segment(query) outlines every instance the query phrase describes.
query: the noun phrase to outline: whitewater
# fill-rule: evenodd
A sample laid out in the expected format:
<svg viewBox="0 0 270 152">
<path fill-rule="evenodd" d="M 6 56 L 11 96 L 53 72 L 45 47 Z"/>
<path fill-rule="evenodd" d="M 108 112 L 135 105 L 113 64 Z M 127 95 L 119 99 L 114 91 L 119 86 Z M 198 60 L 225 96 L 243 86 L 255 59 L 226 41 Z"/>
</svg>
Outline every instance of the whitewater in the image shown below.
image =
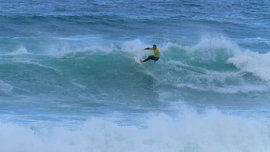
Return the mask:
<svg viewBox="0 0 270 152">
<path fill-rule="evenodd" d="M 0 0 L 0 152 L 7 152 L 198 152 L 270 152 L 270 132 L 270 94 L 270 38 L 269 19 L 270 15 L 269 2 L 261 0 L 246 1 L 242 0 L 214 1 L 191 0 L 185 1 L 168 0 L 132 1 L 104 1 L 68 0 L 62 1 L 44 0 L 8 1 Z M 134 58 L 145 58 L 152 53 L 143 49 L 154 44 L 159 45 L 162 55 L 158 62 L 136 63 Z"/>
</svg>

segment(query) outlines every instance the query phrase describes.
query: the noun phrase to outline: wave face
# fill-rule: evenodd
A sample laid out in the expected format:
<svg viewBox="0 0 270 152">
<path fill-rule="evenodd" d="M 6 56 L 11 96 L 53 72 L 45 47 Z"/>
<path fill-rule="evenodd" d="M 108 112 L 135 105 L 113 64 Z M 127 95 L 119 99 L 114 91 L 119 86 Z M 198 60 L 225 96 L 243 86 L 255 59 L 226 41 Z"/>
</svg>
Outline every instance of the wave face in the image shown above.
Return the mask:
<svg viewBox="0 0 270 152">
<path fill-rule="evenodd" d="M 257 0 L 219 0 L 192 0 L 184 1 L 168 0 L 130 1 L 116 0 L 112 1 L 66 0 L 60 1 L 48 0 L 0 1 L 0 152 L 31 152 L 37 151 L 46 152 L 135 151 L 189 152 L 244 151 L 269 152 L 270 80 L 270 56 L 269 1 Z M 161 58 L 156 64 L 152 61 L 142 64 L 135 63 L 134 57 L 145 58 L 152 53 L 143 49 L 157 43 L 161 50 Z"/>
<path fill-rule="evenodd" d="M 218 36 L 214 37 L 204 36 L 197 44 L 189 46 L 184 46 L 174 43 L 165 43 L 161 45 L 162 55 L 161 59 L 156 63 L 150 62 L 146 64 L 138 64 L 134 61 L 134 57 L 145 58 L 149 53 L 141 50 L 148 45 L 138 39 L 121 43 L 106 42 L 106 45 L 90 40 L 86 40 L 60 39 L 53 38 L 60 42 L 53 46 L 49 44 L 51 40 L 42 45 L 35 46 L 31 46 L 27 49 L 21 46 L 17 49 L 9 51 L 1 55 L 1 92 L 3 99 L 8 98 L 30 101 L 43 108 L 44 104 L 49 107 L 39 110 L 46 112 L 51 111 L 52 105 L 54 110 L 69 109 L 65 112 L 69 112 L 75 106 L 84 107 L 80 110 L 86 110 L 98 112 L 103 108 L 110 107 L 115 110 L 140 109 L 141 106 L 155 109 L 175 102 L 182 101 L 189 103 L 196 101 L 200 104 L 205 104 L 207 103 L 216 105 L 218 101 L 231 106 L 235 106 L 232 101 L 239 100 L 237 104 L 251 104 L 255 94 L 261 94 L 259 105 L 267 103 L 269 87 L 270 71 L 266 69 L 270 63 L 267 59 L 269 55 L 268 53 L 260 54 L 240 47 L 235 43 L 223 36 Z M 30 48 L 35 48 L 35 52 Z M 15 103 L 11 102 L 9 104 L 13 105 Z M 221 95 L 224 99 L 220 99 Z"/>
</svg>

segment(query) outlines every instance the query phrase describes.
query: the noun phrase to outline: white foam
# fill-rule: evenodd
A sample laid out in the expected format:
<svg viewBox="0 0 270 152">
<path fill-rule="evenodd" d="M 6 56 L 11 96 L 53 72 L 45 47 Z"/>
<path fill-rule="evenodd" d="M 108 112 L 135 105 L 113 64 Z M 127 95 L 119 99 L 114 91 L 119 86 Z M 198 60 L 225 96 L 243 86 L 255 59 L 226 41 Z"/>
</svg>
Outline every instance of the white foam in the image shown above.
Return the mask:
<svg viewBox="0 0 270 152">
<path fill-rule="evenodd" d="M 31 59 L 19 58 L 13 58 L 13 60 L 12 58 L 13 62 L 27 64 L 29 64 L 41 67 L 42 68 L 48 69 L 53 71 L 57 73 L 61 73 L 61 71 L 53 67 L 45 65 L 42 64 L 34 61 L 31 61 Z"/>
<path fill-rule="evenodd" d="M 121 46 L 121 48 L 124 52 L 128 52 L 132 54 L 132 55 L 136 57 L 141 58 L 147 54 L 148 52 L 145 50 L 143 49 L 148 46 L 141 41 L 142 40 L 136 39 L 135 40 L 129 41 L 124 42 Z"/>
<path fill-rule="evenodd" d="M 1 80 L 0 81 L 0 92 L 6 94 L 10 94 L 12 91 L 13 90 L 13 86 Z"/>
<path fill-rule="evenodd" d="M 164 114 L 153 115 L 143 122 L 142 126 L 132 125 L 120 125 L 110 120 L 106 120 L 99 118 L 94 118 L 90 120 L 82 125 L 78 125 L 74 128 L 66 126 L 58 127 L 29 127 L 8 123 L 1 123 L 0 128 L 0 151 L 7 152 L 14 152 L 18 151 L 23 152 L 94 152 L 104 152 L 102 151 L 113 152 L 125 151 L 134 152 L 177 152 L 181 151 L 190 152 L 198 151 L 203 152 L 224 152 L 255 151 L 266 152 L 270 151 L 270 133 L 270 129 L 267 122 L 248 118 L 225 114 L 215 110 L 211 110 L 204 114 L 200 114 L 189 109 L 181 109 L 182 112 L 175 116 L 171 116 Z"/>
<path fill-rule="evenodd" d="M 25 45 L 27 44 L 22 44 L 19 48 L 19 49 L 14 50 L 10 53 L 11 55 L 26 54 L 32 53 L 33 54 L 44 55 L 57 56 L 61 56 L 72 53 L 85 52 L 111 52 L 114 48 L 115 46 L 109 41 L 107 41 L 97 36 L 75 36 L 73 37 L 53 37 L 45 39 L 42 39 L 38 41 L 36 41 L 40 43 L 31 45 L 31 50 L 27 49 L 26 49 Z"/>
<path fill-rule="evenodd" d="M 218 51 L 223 51 L 228 57 L 227 63 L 231 63 L 243 72 L 249 72 L 263 80 L 269 81 L 270 79 L 270 60 L 269 62 L 270 53 L 260 53 L 245 49 L 242 48 L 235 43 L 229 39 L 221 35 L 222 36 L 210 36 L 202 37 L 202 38 L 199 43 L 189 49 L 189 52 L 194 52 L 195 50 L 196 54 L 199 54 L 200 59 L 215 59 L 216 55 L 221 52 Z M 204 52 L 202 53 L 197 53 L 199 52 Z"/>
<path fill-rule="evenodd" d="M 242 92 L 244 93 L 258 91 L 264 91 L 269 90 L 270 87 L 266 84 L 254 84 L 244 80 L 243 76 L 243 72 L 239 71 L 229 71 L 223 72 L 225 71 L 218 72 L 220 71 L 209 70 L 204 68 L 196 67 L 183 63 L 180 61 L 170 60 L 166 63 L 174 70 L 171 71 L 176 71 L 184 74 L 180 75 L 182 76 L 177 77 L 177 75 L 172 73 L 165 73 L 162 78 L 158 78 L 165 81 L 165 83 L 169 83 L 177 87 L 182 88 L 189 88 L 201 91 L 209 91 L 221 93 L 237 93 Z"/>
<path fill-rule="evenodd" d="M 77 80 L 73 79 L 69 81 L 72 82 L 70 83 L 77 87 L 81 89 L 86 89 L 87 87 L 86 86 L 81 84 L 75 81 Z"/>
<path fill-rule="evenodd" d="M 269 81 L 270 81 L 270 62 L 269 57 L 270 59 L 270 53 L 266 53 L 262 54 L 255 52 L 250 51 L 248 50 L 244 50 L 246 51 L 236 52 L 232 57 L 228 59 L 228 63 L 232 63 L 234 65 L 242 71 L 249 72 L 258 77 L 264 80 Z"/>
<path fill-rule="evenodd" d="M 228 51 L 228 53 L 231 53 L 231 51 L 239 50 L 240 49 L 238 45 L 222 35 L 205 35 L 203 36 L 202 36 L 199 42 L 200 43 L 198 43 L 190 48 L 190 51 L 216 51 L 218 49 L 224 49 L 224 51 Z"/>
<path fill-rule="evenodd" d="M 98 42 L 81 42 L 78 44 L 74 44 L 70 42 L 64 42 L 52 45 L 49 46 L 47 51 L 42 54 L 48 55 L 55 56 L 60 56 L 60 57 L 67 54 L 73 53 L 90 52 L 98 52 L 109 53 L 114 49 L 114 45 L 100 42 L 96 41 Z M 80 44 L 81 43 L 83 44 Z"/>
<path fill-rule="evenodd" d="M 21 46 L 22 47 L 20 47 L 16 50 L 8 54 L 9 55 L 16 55 L 29 54 L 29 52 L 26 48 Z"/>
<path fill-rule="evenodd" d="M 193 84 L 187 83 L 181 83 L 174 85 L 180 88 L 189 88 L 202 91 L 210 91 L 220 93 L 232 94 L 237 93 L 245 93 L 258 91 L 256 92 L 262 92 L 269 89 L 269 87 L 261 85 L 247 85 L 249 84 L 236 86 L 232 85 L 227 85 L 222 87 L 214 86 L 215 85 L 209 86 L 197 86 Z"/>
</svg>

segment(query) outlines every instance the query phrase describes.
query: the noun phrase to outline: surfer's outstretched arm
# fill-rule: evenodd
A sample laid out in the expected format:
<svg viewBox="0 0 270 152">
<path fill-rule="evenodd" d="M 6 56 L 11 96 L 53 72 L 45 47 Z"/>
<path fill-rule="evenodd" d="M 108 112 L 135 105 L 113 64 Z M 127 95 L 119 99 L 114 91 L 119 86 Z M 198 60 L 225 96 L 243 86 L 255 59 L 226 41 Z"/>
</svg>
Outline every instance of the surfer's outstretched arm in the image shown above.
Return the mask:
<svg viewBox="0 0 270 152">
<path fill-rule="evenodd" d="M 153 49 L 148 47 L 143 50 L 148 50 Z"/>
</svg>

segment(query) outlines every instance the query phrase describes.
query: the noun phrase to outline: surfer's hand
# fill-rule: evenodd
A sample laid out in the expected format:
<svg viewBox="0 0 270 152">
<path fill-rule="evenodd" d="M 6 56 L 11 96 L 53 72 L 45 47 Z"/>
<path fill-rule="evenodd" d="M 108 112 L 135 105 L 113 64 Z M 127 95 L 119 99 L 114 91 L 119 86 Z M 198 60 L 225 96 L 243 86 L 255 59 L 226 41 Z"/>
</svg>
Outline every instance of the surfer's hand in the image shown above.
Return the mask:
<svg viewBox="0 0 270 152">
<path fill-rule="evenodd" d="M 143 50 L 149 50 L 151 48 L 146 48 Z"/>
</svg>

